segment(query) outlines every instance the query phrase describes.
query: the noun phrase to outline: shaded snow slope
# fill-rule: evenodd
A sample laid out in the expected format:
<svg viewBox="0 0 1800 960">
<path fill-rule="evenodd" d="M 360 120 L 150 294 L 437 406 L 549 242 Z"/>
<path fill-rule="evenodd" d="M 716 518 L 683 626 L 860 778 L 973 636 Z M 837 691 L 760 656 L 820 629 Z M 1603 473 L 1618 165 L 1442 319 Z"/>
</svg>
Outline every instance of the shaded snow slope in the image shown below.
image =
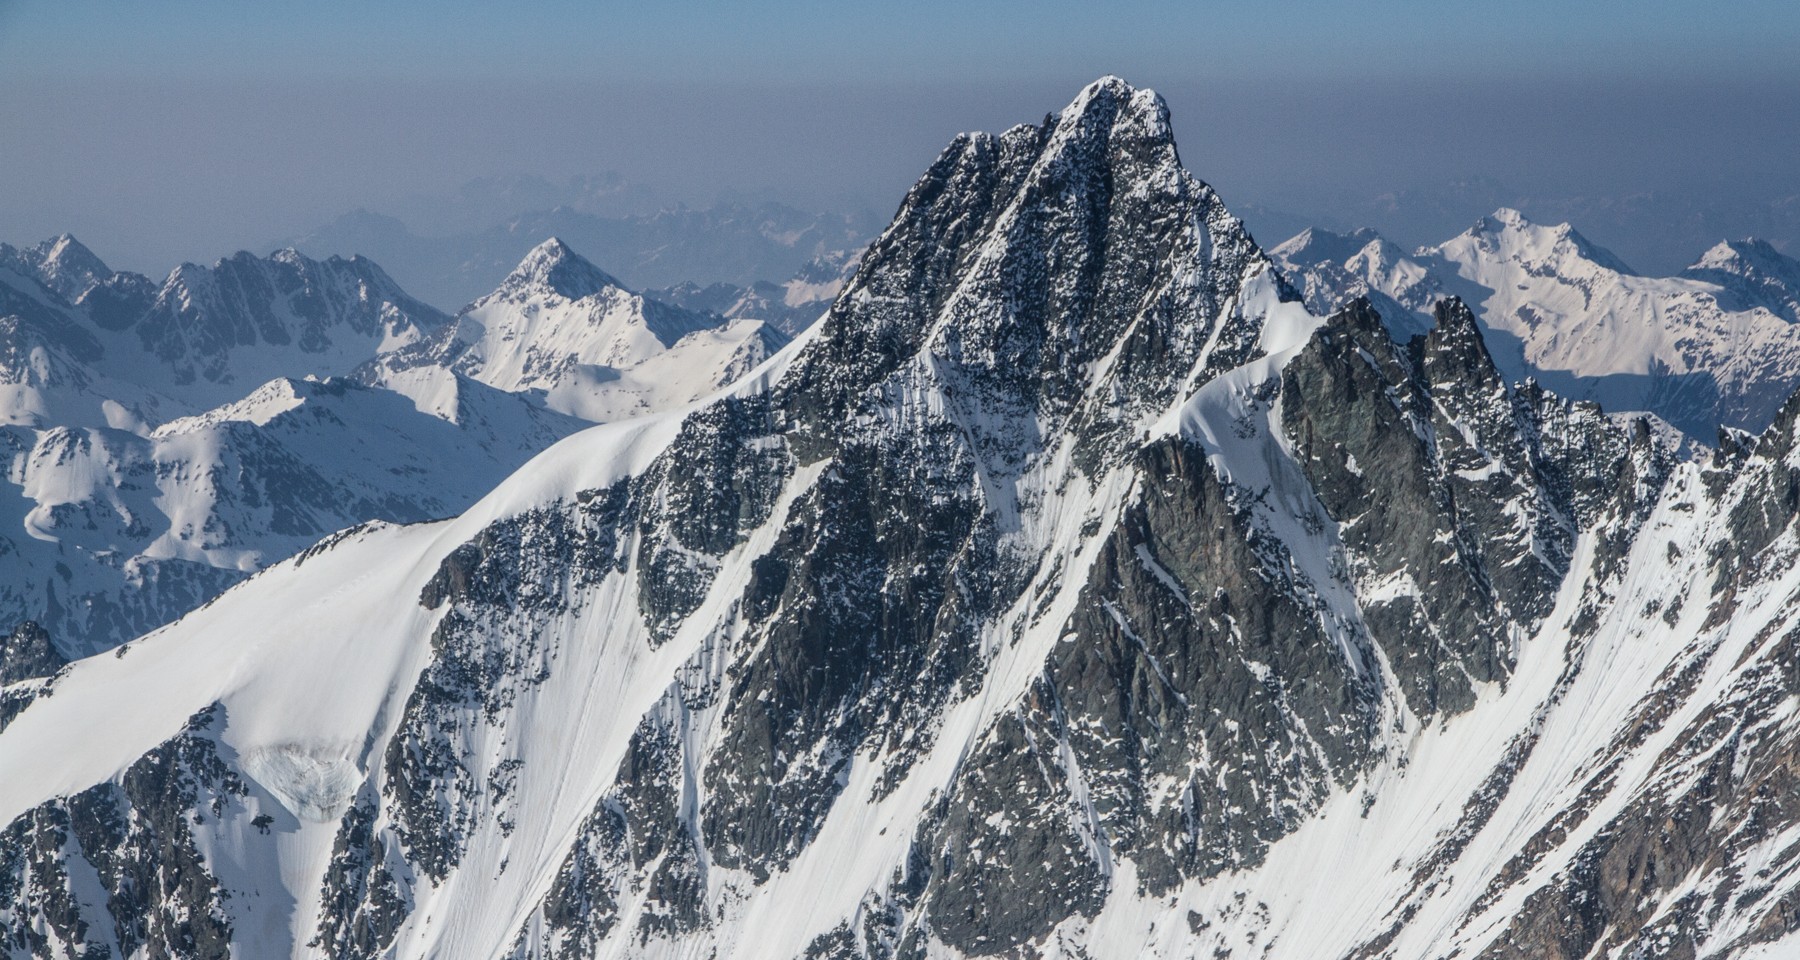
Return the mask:
<svg viewBox="0 0 1800 960">
<path fill-rule="evenodd" d="M 0 691 L 0 928 L 8 951 L 339 957 L 1421 957 L 1709 957 L 1789 950 L 1800 844 L 1795 727 L 1797 401 L 1761 436 L 1679 465 L 1649 427 L 1505 378 L 1467 305 L 1442 301 L 1423 336 L 1400 344 L 1365 300 L 1325 317 L 1308 312 L 1212 190 L 1180 167 L 1161 99 L 1106 77 L 1043 125 L 958 137 L 921 178 L 824 319 L 734 385 L 687 408 L 596 427 L 553 445 L 452 521 L 357 528 L 279 564 L 115 656 L 38 665 Z M 276 395 L 256 415 L 291 414 Z"/>
</svg>

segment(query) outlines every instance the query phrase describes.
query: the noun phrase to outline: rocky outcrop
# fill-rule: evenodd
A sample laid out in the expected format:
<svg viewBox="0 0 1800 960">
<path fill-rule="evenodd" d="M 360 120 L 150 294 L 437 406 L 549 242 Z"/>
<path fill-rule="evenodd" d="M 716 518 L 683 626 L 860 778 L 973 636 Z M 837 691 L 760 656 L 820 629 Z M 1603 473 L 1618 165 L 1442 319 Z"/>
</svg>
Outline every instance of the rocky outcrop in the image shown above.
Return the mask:
<svg viewBox="0 0 1800 960">
<path fill-rule="evenodd" d="M 0 837 L 0 943 L 10 952 L 33 956 L 193 958 L 231 957 L 232 932 L 218 883 L 195 842 L 194 831 L 210 818 L 248 818 L 244 802 L 248 789 L 220 754 L 213 737 L 223 720 L 216 709 L 194 716 L 185 731 L 142 757 L 116 779 L 73 796 L 50 801 L 8 824 Z"/>
<path fill-rule="evenodd" d="M 1160 99 L 1106 79 L 1042 125 L 958 139 L 918 184 L 810 339 L 726 394 L 681 415 L 607 426 L 561 445 L 457 522 L 341 537 L 149 642 L 177 666 L 236 628 L 259 644 L 221 680 L 181 681 L 256 721 L 186 732 L 223 764 L 157 753 L 158 769 L 195 769 L 193 848 L 226 858 L 260 841 L 258 784 L 232 785 L 236 748 L 259 749 L 311 706 L 281 699 L 291 683 L 368 669 L 310 722 L 349 782 L 322 829 L 296 829 L 278 854 L 324 865 L 294 919 L 313 952 L 344 958 L 476 953 L 517 957 L 760 955 L 843 958 L 987 956 L 1722 956 L 1786 939 L 1800 874 L 1792 869 L 1792 638 L 1799 634 L 1793 404 L 1762 437 L 1733 436 L 1711 463 L 1680 466 L 1650 425 L 1506 379 L 1474 314 L 1450 298 L 1423 333 L 1401 340 L 1370 301 L 1312 317 L 1210 190 L 1180 168 Z M 194 943 L 268 919 L 245 873 L 216 869 L 219 912 L 185 853 L 166 853 Z M 99 926 L 76 881 L 31 881 L 29 928 L 85 950 Z M 78 665 L 57 678 L 52 708 L 87 707 L 106 676 Z M 21 843 L 62 851 L 55 801 L 13 821 Z M 34 704 L 0 744 L 56 742 Z M 49 876 L 68 856 L 15 860 L 10 877 Z M 541 282 L 584 289 L 547 259 Z M 326 622 L 355 642 L 304 632 Z"/>
</svg>

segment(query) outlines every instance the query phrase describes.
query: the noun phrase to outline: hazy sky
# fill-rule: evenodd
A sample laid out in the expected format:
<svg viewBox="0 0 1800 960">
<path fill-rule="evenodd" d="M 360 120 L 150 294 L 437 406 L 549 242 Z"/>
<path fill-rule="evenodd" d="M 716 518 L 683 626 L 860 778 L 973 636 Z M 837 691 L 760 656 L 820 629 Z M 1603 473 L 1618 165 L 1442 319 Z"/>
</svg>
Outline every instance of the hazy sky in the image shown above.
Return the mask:
<svg viewBox="0 0 1800 960">
<path fill-rule="evenodd" d="M 304 231 L 352 208 L 393 209 L 405 196 L 450 190 L 473 176 L 531 174 L 558 179 L 613 170 L 670 198 L 703 205 L 725 195 L 886 212 L 953 133 L 1037 120 L 1104 72 L 1157 88 L 1170 101 L 1185 162 L 1233 201 L 1312 214 L 1348 197 L 1424 189 L 1471 178 L 1547 195 L 1679 194 L 1703 203 L 1800 195 L 1800 6 L 1790 0 L 1478 3 L 1276 0 L 1254 3 L 919 0 L 909 3 L 338 2 L 268 3 L 239 0 L 0 0 L 0 239 L 20 242 L 71 229 L 119 266 L 155 270 Z"/>
</svg>

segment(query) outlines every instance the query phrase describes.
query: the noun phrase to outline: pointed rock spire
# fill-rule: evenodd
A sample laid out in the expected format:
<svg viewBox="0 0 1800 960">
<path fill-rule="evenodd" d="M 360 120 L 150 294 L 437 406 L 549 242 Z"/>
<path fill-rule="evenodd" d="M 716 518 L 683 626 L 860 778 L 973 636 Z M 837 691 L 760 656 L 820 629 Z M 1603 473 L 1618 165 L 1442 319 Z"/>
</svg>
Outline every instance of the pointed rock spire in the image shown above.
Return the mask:
<svg viewBox="0 0 1800 960">
<path fill-rule="evenodd" d="M 1460 384 L 1467 387 L 1498 388 L 1504 383 L 1488 348 L 1475 315 L 1460 297 L 1450 296 L 1438 302 L 1434 308 L 1436 323 L 1423 340 L 1422 355 L 1424 370 L 1434 384 Z"/>
<path fill-rule="evenodd" d="M 908 194 L 891 227 L 876 241 L 788 377 L 788 388 L 815 395 L 823 430 L 832 431 L 846 404 L 865 402 L 864 391 L 917 361 L 952 380 L 972 430 L 984 431 L 1024 410 L 1094 424 L 1094 438 L 1143 421 L 1215 374 L 1250 359 L 1259 349 L 1263 312 L 1287 295 L 1262 252 L 1212 190 L 1181 167 L 1162 98 L 1111 76 L 1091 84 L 1044 126 L 1019 125 L 1001 135 L 967 134 L 957 137 Z M 1017 445 L 1011 437 L 994 441 L 997 449 Z"/>
</svg>

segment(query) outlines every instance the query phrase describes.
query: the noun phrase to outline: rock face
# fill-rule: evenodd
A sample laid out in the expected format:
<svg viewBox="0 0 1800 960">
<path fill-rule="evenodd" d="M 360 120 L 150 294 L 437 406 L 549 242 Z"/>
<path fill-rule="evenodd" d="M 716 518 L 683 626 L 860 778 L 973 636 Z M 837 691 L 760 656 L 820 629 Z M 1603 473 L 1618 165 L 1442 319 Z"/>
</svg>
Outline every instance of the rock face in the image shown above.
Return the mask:
<svg viewBox="0 0 1800 960">
<path fill-rule="evenodd" d="M 1512 379 L 1531 377 L 1569 398 L 1595 400 L 1611 411 L 1650 411 L 1701 443 L 1711 443 L 1720 427 L 1761 430 L 1787 395 L 1800 385 L 1800 264 L 1759 240 L 1720 243 L 1675 277 L 1643 277 L 1567 225 L 1534 224 L 1515 210 L 1501 209 L 1449 241 L 1407 254 L 1369 230 L 1343 235 L 1312 229 L 1276 247 L 1272 255 L 1315 312 L 1327 312 L 1366 296 L 1399 335 L 1407 338 L 1427 326 L 1434 303 L 1456 295 L 1475 309 L 1502 369 Z"/>
<path fill-rule="evenodd" d="M 28 706 L 47 685 L 47 678 L 52 677 L 69 662 L 55 646 L 48 632 L 34 622 L 24 621 L 10 635 L 0 640 L 0 731 Z"/>
<path fill-rule="evenodd" d="M 1648 424 L 1507 380 L 1468 304 L 1444 299 L 1421 334 L 1400 339 L 1368 299 L 1316 317 L 1208 187 L 1180 167 L 1161 99 L 1108 77 L 1040 125 L 957 138 L 919 182 L 818 326 L 733 388 L 694 409 L 607 425 L 556 446 L 453 521 L 354 530 L 268 571 L 124 653 L 55 670 L 0 736 L 0 820 L 14 838 L 0 864 L 0 929 L 14 952 L 114 954 L 179 936 L 186 952 L 363 957 L 1487 956 L 1740 956 L 1794 948 L 1793 637 L 1799 634 L 1797 402 L 1707 463 L 1679 462 Z M 578 264 L 546 260 L 523 299 L 580 303 L 612 289 Z M 157 895 L 114 893 L 120 863 L 159 865 Z M 156 844 L 88 827 L 87 796 Z M 153 697 L 122 697 L 147 675 L 168 681 Z"/>
<path fill-rule="evenodd" d="M 232 933 L 222 891 L 195 844 L 191 828 L 214 818 L 242 818 L 249 790 L 220 757 L 215 742 L 205 735 L 219 713 L 215 708 L 195 715 L 183 731 L 145 755 L 118 779 L 46 805 L 8 825 L 0 849 L 0 890 L 5 896 L 6 938 L 0 941 L 12 955 L 127 956 L 223 958 L 231 956 Z"/>
<path fill-rule="evenodd" d="M 68 662 L 55 648 L 47 632 L 35 623 L 27 621 L 15 629 L 11 635 L 0 641 L 0 687 L 9 686 L 24 680 L 50 677 Z"/>
</svg>

